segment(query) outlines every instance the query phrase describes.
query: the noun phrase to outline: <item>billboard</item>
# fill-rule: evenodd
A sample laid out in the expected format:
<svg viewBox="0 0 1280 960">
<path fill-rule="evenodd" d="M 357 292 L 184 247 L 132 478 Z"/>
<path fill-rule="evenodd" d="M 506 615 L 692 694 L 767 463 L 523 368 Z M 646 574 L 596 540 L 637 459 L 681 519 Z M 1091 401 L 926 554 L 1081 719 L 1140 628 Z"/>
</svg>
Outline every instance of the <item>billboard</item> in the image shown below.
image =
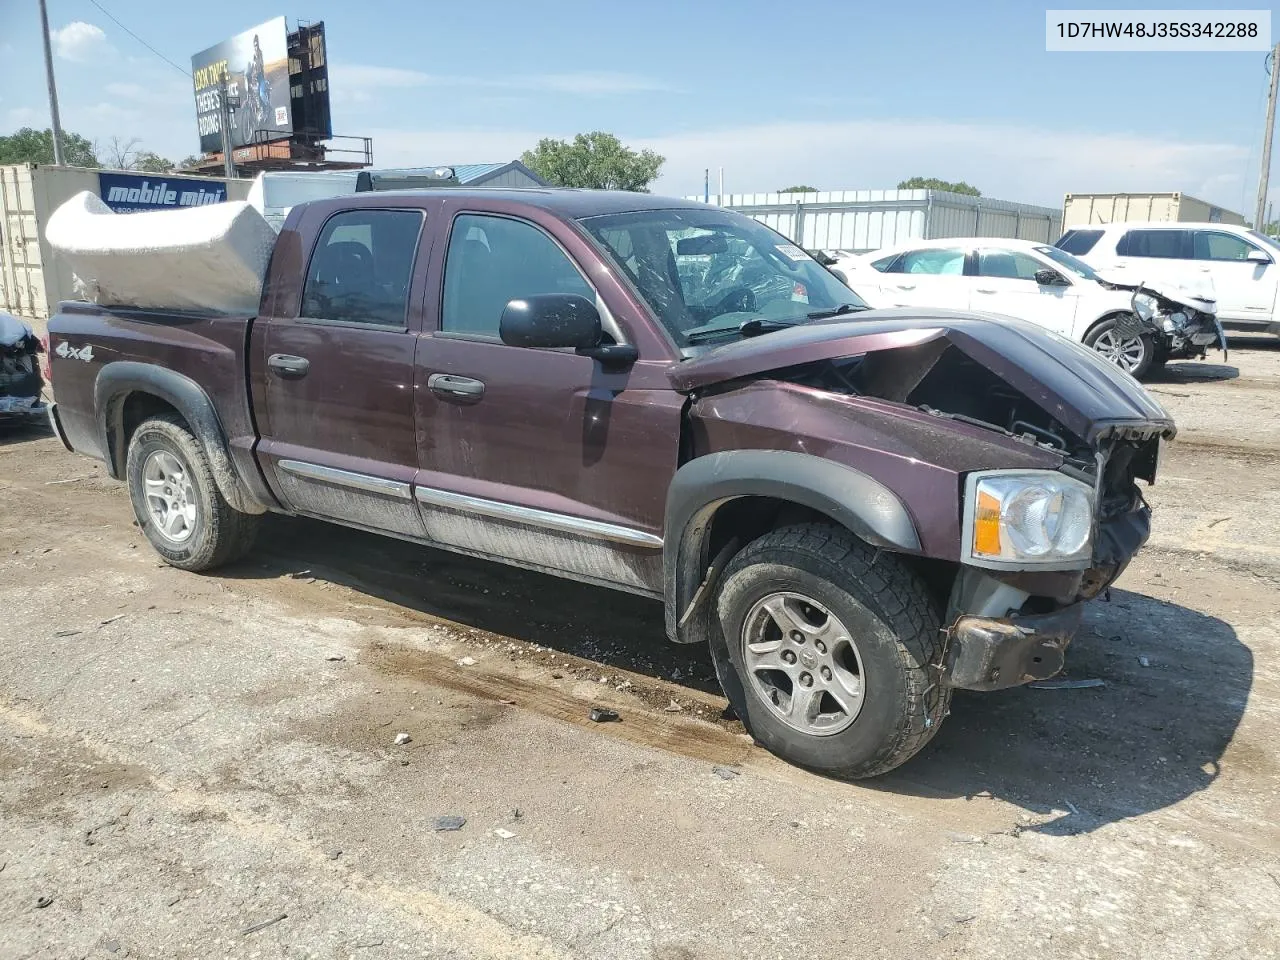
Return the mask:
<svg viewBox="0 0 1280 960">
<path fill-rule="evenodd" d="M 227 200 L 227 185 L 217 180 L 185 178 L 163 175 L 146 175 L 102 172 L 98 174 L 100 197 L 114 212 L 123 213 L 206 205 Z"/>
<path fill-rule="evenodd" d="M 231 119 L 229 127 L 232 148 L 289 137 L 293 133 L 286 19 L 282 15 L 192 56 L 192 70 L 201 151 L 205 153 L 222 152 L 222 84 L 225 76 Z"/>
</svg>

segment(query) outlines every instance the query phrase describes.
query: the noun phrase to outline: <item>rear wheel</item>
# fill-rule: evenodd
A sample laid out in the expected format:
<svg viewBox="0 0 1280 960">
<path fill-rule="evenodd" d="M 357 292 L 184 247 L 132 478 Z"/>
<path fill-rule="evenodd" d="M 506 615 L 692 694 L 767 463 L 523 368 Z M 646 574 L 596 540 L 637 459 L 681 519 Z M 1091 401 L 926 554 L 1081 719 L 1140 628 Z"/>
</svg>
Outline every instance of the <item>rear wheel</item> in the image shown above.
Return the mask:
<svg viewBox="0 0 1280 960">
<path fill-rule="evenodd" d="M 1083 342 L 1110 362 L 1137 379 L 1142 378 L 1152 367 L 1156 353 L 1154 339 L 1148 334 L 1138 334 L 1128 330 L 1118 316 L 1105 319 L 1090 330 Z"/>
<path fill-rule="evenodd" d="M 768 750 L 793 763 L 836 776 L 859 778 L 883 774 L 911 758 L 933 737 L 947 711 L 951 690 L 939 681 L 942 640 L 938 617 L 922 582 L 894 556 L 876 553 L 842 528 L 827 524 L 809 524 L 776 530 L 749 544 L 730 562 L 721 581 L 717 605 L 723 635 L 713 638 L 713 656 L 725 691 L 750 733 Z"/>
<path fill-rule="evenodd" d="M 261 518 L 237 511 L 228 504 L 218 489 L 202 445 L 177 414 L 155 416 L 139 425 L 130 439 L 125 473 L 138 525 L 159 554 L 171 565 L 190 571 L 208 570 L 242 557 L 253 545 Z"/>
</svg>

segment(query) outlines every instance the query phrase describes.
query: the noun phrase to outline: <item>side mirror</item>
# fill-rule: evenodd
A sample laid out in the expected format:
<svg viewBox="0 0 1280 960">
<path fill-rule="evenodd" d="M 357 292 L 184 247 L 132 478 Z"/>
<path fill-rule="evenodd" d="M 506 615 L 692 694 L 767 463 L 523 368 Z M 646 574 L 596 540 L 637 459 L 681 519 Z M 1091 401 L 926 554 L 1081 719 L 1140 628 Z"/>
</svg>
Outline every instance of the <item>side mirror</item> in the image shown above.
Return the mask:
<svg viewBox="0 0 1280 960">
<path fill-rule="evenodd" d="M 500 319 L 500 336 L 503 343 L 513 346 L 536 348 L 564 348 L 585 349 L 598 346 L 603 338 L 601 320 L 595 305 L 581 295 L 563 294 L 540 294 L 509 301 L 504 309 Z"/>
<path fill-rule="evenodd" d="M 1035 272 L 1034 278 L 1037 284 L 1044 286 L 1051 285 L 1066 285 L 1067 281 L 1058 271 L 1048 268 L 1043 268 Z"/>
<path fill-rule="evenodd" d="M 1251 249 L 1247 254 L 1245 260 L 1252 263 L 1264 265 L 1271 264 L 1273 261 L 1271 257 L 1263 251 L 1255 249 Z"/>
</svg>

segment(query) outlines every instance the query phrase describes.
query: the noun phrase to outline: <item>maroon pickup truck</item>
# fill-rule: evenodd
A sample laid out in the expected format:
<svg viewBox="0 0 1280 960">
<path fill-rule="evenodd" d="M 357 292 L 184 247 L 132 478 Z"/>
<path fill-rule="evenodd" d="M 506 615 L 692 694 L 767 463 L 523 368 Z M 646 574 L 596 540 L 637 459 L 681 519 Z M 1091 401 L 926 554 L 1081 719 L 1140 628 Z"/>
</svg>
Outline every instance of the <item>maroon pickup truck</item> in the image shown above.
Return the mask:
<svg viewBox="0 0 1280 960">
<path fill-rule="evenodd" d="M 170 564 L 205 571 L 244 555 L 265 512 L 308 516 L 663 600 L 670 641 L 708 644 L 726 695 L 756 740 L 793 763 L 853 778 L 883 773 L 910 758 L 938 731 L 955 688 L 994 690 L 1057 674 L 1086 602 L 1110 585 L 1149 536 L 1150 514 L 1135 480 L 1152 482 L 1172 421 L 1137 383 L 1087 350 L 1038 328 L 1006 318 L 923 310 L 868 311 L 857 295 L 785 238 L 746 217 L 701 205 L 626 192 L 449 190 L 365 194 L 294 207 L 276 243 L 257 316 L 161 313 L 68 301 L 50 323 L 55 428 L 68 448 L 101 459 L 128 487 L 141 530 Z"/>
</svg>

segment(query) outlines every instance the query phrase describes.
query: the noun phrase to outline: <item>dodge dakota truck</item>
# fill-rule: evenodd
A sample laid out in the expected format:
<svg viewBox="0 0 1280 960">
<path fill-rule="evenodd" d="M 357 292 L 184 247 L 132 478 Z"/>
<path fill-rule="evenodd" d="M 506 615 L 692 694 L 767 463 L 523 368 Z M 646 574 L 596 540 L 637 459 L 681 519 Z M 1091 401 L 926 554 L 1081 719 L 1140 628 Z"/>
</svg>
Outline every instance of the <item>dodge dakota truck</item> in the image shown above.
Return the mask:
<svg viewBox="0 0 1280 960">
<path fill-rule="evenodd" d="M 1086 602 L 1109 587 L 1149 536 L 1150 512 L 1136 481 L 1155 482 L 1160 447 L 1176 428 L 1139 384 L 1086 349 L 1026 322 L 931 309 L 868 310 L 855 293 L 785 238 L 749 218 L 703 205 L 633 193 L 459 188 L 341 196 L 295 206 L 276 239 L 256 316 L 160 311 L 67 301 L 50 323 L 54 428 L 68 448 L 100 459 L 128 488 L 140 528 L 164 559 L 183 570 L 206 571 L 245 555 L 265 513 L 307 516 L 662 600 L 671 642 L 707 644 L 726 695 L 755 740 L 791 762 L 844 777 L 873 777 L 904 763 L 937 733 L 955 689 L 996 690 L 1058 674 Z"/>
</svg>

